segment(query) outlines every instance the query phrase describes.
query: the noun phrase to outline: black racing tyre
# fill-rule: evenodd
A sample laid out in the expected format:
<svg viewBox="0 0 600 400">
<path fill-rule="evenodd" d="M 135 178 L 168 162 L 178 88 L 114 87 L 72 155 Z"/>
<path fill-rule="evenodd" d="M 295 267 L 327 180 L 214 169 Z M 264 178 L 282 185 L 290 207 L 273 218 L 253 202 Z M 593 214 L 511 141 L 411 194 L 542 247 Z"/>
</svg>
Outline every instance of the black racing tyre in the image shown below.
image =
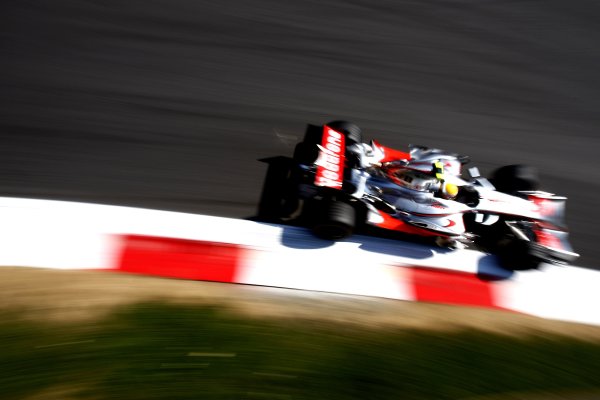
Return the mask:
<svg viewBox="0 0 600 400">
<path fill-rule="evenodd" d="M 538 190 L 539 186 L 539 177 L 536 169 L 532 167 L 524 165 L 508 165 L 497 169 L 491 176 L 490 180 L 498 191 L 510 194 L 514 194 L 519 191 L 531 191 Z"/>
<path fill-rule="evenodd" d="M 528 242 L 516 239 L 509 239 L 507 238 L 499 243 L 497 249 L 497 254 L 503 267 L 507 269 L 515 271 L 536 269 L 541 265 L 541 260 L 531 255 L 531 253 Z"/>
<path fill-rule="evenodd" d="M 330 200 L 323 200 L 323 206 L 316 222 L 313 227 L 314 234 L 321 238 L 329 240 L 339 240 L 350 236 L 354 230 L 356 222 L 356 209 L 351 205 L 342 201 Z"/>
<path fill-rule="evenodd" d="M 327 123 L 326 125 L 335 130 L 341 133 L 344 133 L 346 138 L 347 144 L 349 145 L 362 142 L 362 133 L 361 129 L 357 125 L 347 121 L 337 120 Z"/>
</svg>

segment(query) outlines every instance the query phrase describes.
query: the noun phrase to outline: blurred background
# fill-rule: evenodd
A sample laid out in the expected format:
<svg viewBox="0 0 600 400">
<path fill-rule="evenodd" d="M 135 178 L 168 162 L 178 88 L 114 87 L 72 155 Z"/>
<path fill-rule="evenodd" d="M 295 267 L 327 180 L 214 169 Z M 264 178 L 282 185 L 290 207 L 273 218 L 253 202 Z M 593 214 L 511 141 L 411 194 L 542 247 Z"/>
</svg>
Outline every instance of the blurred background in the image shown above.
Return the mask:
<svg viewBox="0 0 600 400">
<path fill-rule="evenodd" d="M 544 188 L 569 197 L 567 217 L 575 250 L 582 254 L 579 264 L 594 267 L 600 254 L 597 203 L 600 192 L 599 148 L 600 62 L 600 3 L 592 0 L 467 1 L 453 0 L 340 0 L 289 2 L 275 0 L 169 1 L 4 0 L 0 5 L 0 195 L 98 202 L 245 218 L 255 214 L 267 165 L 257 159 L 291 154 L 307 123 L 321 124 L 333 119 L 349 119 L 362 127 L 366 139 L 374 138 L 391 147 L 402 147 L 411 142 L 468 154 L 484 174 L 501 165 L 519 163 L 535 165 L 540 171 Z"/>
</svg>

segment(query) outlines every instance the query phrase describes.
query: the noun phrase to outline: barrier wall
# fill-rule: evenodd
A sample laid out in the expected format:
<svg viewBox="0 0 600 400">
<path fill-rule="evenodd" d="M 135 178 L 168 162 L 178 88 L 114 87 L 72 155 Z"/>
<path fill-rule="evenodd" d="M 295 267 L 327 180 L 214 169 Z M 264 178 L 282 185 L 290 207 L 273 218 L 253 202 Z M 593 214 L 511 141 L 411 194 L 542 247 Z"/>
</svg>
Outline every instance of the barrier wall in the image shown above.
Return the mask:
<svg viewBox="0 0 600 400">
<path fill-rule="evenodd" d="M 314 238 L 306 229 L 241 220 L 153 210 L 68 202 L 12 198 L 0 198 L 0 266 L 17 266 L 64 269 L 103 269 L 184 279 L 215 281 L 371 296 L 412 301 L 425 301 L 505 309 L 548 318 L 600 325 L 600 291 L 600 272 L 574 267 L 544 266 L 540 271 L 509 272 L 499 266 L 495 257 L 470 250 L 453 251 L 398 241 L 357 235 L 341 242 L 331 242 Z"/>
</svg>

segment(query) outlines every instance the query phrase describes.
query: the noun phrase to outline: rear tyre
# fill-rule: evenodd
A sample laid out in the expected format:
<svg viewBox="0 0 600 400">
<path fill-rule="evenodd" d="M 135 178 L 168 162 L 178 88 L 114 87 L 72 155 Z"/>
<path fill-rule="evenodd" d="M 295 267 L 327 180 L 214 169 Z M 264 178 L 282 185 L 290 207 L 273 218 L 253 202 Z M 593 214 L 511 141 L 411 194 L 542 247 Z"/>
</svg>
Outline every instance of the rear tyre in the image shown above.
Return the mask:
<svg viewBox="0 0 600 400">
<path fill-rule="evenodd" d="M 329 240 L 339 240 L 348 237 L 353 233 L 356 223 L 356 211 L 354 207 L 347 203 L 330 199 L 331 200 L 325 200 L 318 219 L 313 228 L 315 235 L 321 238 Z"/>
<path fill-rule="evenodd" d="M 514 194 L 520 191 L 531 191 L 538 190 L 539 186 L 539 177 L 536 169 L 532 167 L 524 165 L 508 165 L 495 170 L 490 180 L 498 191 L 510 194 Z"/>
<path fill-rule="evenodd" d="M 362 142 L 362 132 L 360 128 L 356 125 L 348 121 L 337 120 L 327 123 L 326 125 L 335 130 L 341 133 L 344 133 L 347 143 L 347 145 L 350 145 Z"/>
</svg>

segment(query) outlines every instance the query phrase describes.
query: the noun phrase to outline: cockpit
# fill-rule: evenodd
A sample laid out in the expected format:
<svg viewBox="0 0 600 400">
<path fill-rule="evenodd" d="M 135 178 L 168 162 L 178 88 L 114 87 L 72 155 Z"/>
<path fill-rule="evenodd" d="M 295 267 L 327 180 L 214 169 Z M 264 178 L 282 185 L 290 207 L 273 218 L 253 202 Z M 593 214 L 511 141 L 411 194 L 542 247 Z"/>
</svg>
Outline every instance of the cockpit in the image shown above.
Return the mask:
<svg viewBox="0 0 600 400">
<path fill-rule="evenodd" d="M 418 191 L 435 191 L 440 189 L 440 181 L 435 177 L 429 174 L 420 171 L 401 168 L 395 168 L 388 171 L 388 176 L 394 183 L 407 188 Z"/>
</svg>

